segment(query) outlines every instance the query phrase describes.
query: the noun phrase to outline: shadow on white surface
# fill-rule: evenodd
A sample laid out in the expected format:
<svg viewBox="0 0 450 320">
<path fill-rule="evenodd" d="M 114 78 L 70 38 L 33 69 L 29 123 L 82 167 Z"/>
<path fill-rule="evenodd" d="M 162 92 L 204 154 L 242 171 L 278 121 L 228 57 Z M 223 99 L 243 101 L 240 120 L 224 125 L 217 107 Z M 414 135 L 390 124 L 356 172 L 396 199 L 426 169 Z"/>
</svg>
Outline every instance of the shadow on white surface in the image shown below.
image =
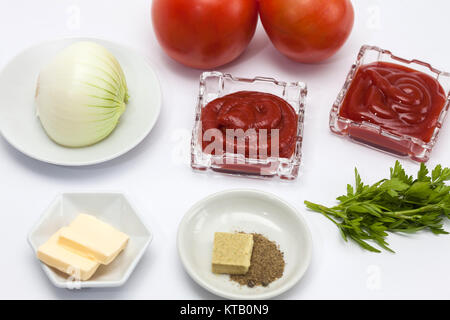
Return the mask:
<svg viewBox="0 0 450 320">
<path fill-rule="evenodd" d="M 128 280 L 123 286 L 112 288 L 85 288 L 80 290 L 74 289 L 71 290 L 58 288 L 52 285 L 46 276 L 44 272 L 41 272 L 43 278 L 39 281 L 45 282 L 55 299 L 69 300 L 80 299 L 100 299 L 104 300 L 121 299 L 130 299 L 131 297 L 127 296 L 127 292 L 132 291 L 134 287 L 138 286 L 141 279 L 145 277 L 147 273 L 152 273 L 152 266 L 155 259 L 153 251 L 151 247 L 149 247 L 142 257 L 140 263 L 138 264 Z M 40 268 L 38 261 L 36 259 L 36 267 Z M 152 287 L 151 292 L 156 288 Z"/>
<path fill-rule="evenodd" d="M 82 179 L 98 179 L 100 174 L 108 174 L 107 170 L 98 170 L 101 169 L 106 169 L 123 165 L 127 162 L 142 156 L 147 152 L 155 147 L 153 146 L 157 141 L 156 136 L 160 135 L 161 128 L 160 121 L 158 121 L 150 134 L 138 145 L 126 153 L 116 158 L 103 163 L 78 167 L 63 166 L 51 164 L 34 159 L 22 153 L 9 144 L 2 136 L 0 139 L 0 148 L 4 149 L 8 155 L 10 155 L 15 163 L 19 164 L 25 168 L 41 175 L 47 178 L 50 177 L 67 180 L 68 179 L 73 179 L 77 180 Z M 163 110 L 161 114 L 162 117 Z"/>
</svg>

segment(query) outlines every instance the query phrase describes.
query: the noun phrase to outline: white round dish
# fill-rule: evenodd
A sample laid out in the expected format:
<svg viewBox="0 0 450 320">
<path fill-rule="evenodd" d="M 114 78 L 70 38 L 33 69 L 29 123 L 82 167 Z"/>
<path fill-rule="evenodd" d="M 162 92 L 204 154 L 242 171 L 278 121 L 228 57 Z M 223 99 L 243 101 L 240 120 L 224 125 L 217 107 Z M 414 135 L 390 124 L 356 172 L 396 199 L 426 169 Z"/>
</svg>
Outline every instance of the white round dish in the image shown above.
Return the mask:
<svg viewBox="0 0 450 320">
<path fill-rule="evenodd" d="M 144 57 L 123 46 L 104 40 L 89 38 L 69 38 L 38 44 L 28 49 L 19 54 L 9 62 L 0 74 L 0 132 L 9 143 L 23 153 L 33 158 L 46 162 L 59 165 L 74 166 L 90 165 L 100 163 L 117 157 L 127 152 L 140 143 L 152 129 L 160 113 L 161 101 L 161 94 L 159 82 L 154 72 Z M 36 114 L 34 99 L 38 75 L 42 67 L 53 58 L 56 53 L 71 44 L 78 41 L 92 41 L 104 46 L 116 57 L 124 71 L 129 89 L 130 98 L 126 109 L 114 131 L 107 138 L 92 146 L 80 148 L 67 148 L 54 143 L 46 134 Z"/>
<path fill-rule="evenodd" d="M 186 214 L 178 227 L 177 244 L 180 258 L 188 274 L 202 287 L 219 296 L 231 299 L 266 299 L 274 297 L 290 289 L 302 278 L 310 263 L 312 248 L 311 234 L 305 220 L 298 211 L 282 200 L 271 194 L 254 190 L 238 189 L 216 193 L 196 203 Z M 229 276 L 213 274 L 211 270 L 211 264 L 214 232 L 235 232 L 240 231 L 251 233 L 259 233 L 276 242 L 284 254 L 286 264 L 283 276 L 266 287 L 259 287 L 249 288 L 230 281 Z"/>
</svg>

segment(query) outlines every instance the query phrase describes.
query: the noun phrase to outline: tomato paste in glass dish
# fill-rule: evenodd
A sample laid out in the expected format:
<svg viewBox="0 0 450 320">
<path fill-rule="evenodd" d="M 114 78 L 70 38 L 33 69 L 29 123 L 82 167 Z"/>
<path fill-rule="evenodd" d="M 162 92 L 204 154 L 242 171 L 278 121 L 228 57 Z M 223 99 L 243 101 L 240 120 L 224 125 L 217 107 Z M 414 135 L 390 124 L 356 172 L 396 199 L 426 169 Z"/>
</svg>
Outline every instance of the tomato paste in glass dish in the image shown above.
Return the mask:
<svg viewBox="0 0 450 320">
<path fill-rule="evenodd" d="M 236 131 L 240 130 L 243 135 L 242 144 L 246 158 L 252 154 L 256 159 L 274 155 L 283 158 L 290 158 L 294 151 L 296 142 L 298 118 L 293 107 L 283 99 L 272 94 L 253 91 L 239 91 L 216 99 L 208 103 L 202 110 L 201 118 L 203 135 L 209 130 L 217 130 L 221 133 L 213 138 L 221 141 L 210 142 L 203 138 L 203 151 L 216 154 L 217 150 L 211 147 L 208 152 L 208 146 L 218 142 L 219 152 L 226 152 L 239 153 L 239 135 Z M 252 144 L 252 134 L 254 139 Z"/>
<path fill-rule="evenodd" d="M 191 147 L 191 165 L 194 169 L 202 171 L 210 171 L 263 178 L 270 178 L 277 177 L 291 181 L 297 177 L 301 158 L 301 146 L 303 135 L 304 102 L 307 92 L 305 84 L 300 82 L 287 83 L 270 78 L 258 77 L 250 79 L 236 77 L 218 72 L 206 72 L 201 75 L 199 100 L 196 113 L 196 120 L 193 132 Z"/>
<path fill-rule="evenodd" d="M 333 132 L 349 137 L 355 141 L 398 156 L 409 157 L 415 161 L 424 162 L 428 160 L 449 107 L 450 74 L 436 70 L 426 63 L 415 60 L 406 60 L 392 55 L 389 51 L 380 49 L 376 47 L 363 46 L 358 56 L 357 62 L 353 65 L 346 82 L 333 107 L 330 116 L 330 127 Z"/>
</svg>

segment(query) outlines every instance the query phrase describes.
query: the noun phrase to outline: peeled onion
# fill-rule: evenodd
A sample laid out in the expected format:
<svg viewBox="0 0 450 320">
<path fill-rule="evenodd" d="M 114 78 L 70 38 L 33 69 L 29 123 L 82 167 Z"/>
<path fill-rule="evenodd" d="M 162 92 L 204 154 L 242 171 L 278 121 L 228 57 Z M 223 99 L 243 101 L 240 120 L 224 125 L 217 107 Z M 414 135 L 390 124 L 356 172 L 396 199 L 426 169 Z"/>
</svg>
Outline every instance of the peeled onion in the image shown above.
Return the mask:
<svg viewBox="0 0 450 320">
<path fill-rule="evenodd" d="M 93 42 L 82 41 L 73 44 L 58 53 L 49 64 L 40 71 L 36 92 L 37 114 L 48 136 L 58 144 L 69 147 L 81 147 L 94 144 L 104 139 L 113 131 L 126 107 L 128 99 L 128 90 L 124 73 L 116 58 L 104 47 Z"/>
</svg>

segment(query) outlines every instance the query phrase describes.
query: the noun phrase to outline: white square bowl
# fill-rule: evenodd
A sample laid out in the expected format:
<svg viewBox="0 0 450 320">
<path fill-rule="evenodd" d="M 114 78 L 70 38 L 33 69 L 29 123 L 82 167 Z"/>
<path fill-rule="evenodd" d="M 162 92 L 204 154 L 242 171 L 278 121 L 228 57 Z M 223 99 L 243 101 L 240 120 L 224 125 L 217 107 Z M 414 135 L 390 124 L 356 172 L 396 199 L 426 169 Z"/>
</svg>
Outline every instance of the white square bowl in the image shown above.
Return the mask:
<svg viewBox="0 0 450 320">
<path fill-rule="evenodd" d="M 65 193 L 58 196 L 45 211 L 39 220 L 29 233 L 28 240 L 35 254 L 39 246 L 46 242 L 57 230 L 73 221 L 78 214 L 85 213 L 96 217 L 129 235 L 129 241 L 124 251 L 112 262 L 108 265 L 101 265 L 91 279 L 87 281 L 77 281 L 58 271 L 41 263 L 43 269 L 52 283 L 57 287 L 71 289 L 76 289 L 92 287 L 114 287 L 123 285 L 133 271 L 152 239 L 152 235 L 128 200 L 125 195 L 118 193 Z"/>
</svg>

